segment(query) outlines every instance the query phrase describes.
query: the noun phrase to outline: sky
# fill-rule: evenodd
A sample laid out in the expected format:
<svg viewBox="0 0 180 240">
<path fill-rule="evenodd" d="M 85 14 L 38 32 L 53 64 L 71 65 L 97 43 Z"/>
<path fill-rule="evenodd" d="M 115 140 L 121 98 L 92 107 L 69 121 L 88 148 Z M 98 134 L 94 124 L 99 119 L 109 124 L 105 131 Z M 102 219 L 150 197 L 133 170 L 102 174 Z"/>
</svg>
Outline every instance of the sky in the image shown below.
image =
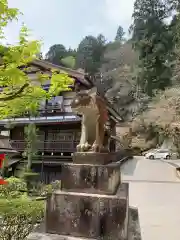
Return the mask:
<svg viewBox="0 0 180 240">
<path fill-rule="evenodd" d="M 6 39 L 6 43 L 14 44 L 17 40 L 19 30 L 22 23 L 24 23 L 31 31 L 31 38 L 43 41 L 42 53 L 46 53 L 52 44 L 62 44 L 67 47 L 76 48 L 84 36 L 88 35 L 92 35 L 96 36 L 101 33 L 105 36 L 108 41 L 112 41 L 116 35 L 117 27 L 121 25 L 127 33 L 131 22 L 131 17 L 133 10 L 133 6 L 134 0 L 8 0 L 9 4 L 9 7 L 16 7 L 24 14 L 19 17 L 19 21 L 10 23 L 5 31 Z"/>
</svg>

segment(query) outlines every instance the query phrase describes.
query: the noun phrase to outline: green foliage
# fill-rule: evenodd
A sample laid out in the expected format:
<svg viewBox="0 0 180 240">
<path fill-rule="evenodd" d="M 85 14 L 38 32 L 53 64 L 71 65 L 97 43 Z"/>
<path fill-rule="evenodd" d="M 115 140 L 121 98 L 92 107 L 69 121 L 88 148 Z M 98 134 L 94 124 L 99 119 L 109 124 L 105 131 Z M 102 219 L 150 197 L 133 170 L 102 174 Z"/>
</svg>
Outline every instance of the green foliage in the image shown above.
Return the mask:
<svg viewBox="0 0 180 240">
<path fill-rule="evenodd" d="M 38 222 L 41 221 L 44 215 L 44 201 L 36 201 L 26 195 L 28 194 L 21 192 L 26 189 L 26 183 L 22 179 L 12 178 L 7 179 L 8 183 L 7 185 L 0 185 L 0 217 L 1 215 L 0 224 L 0 239 L 5 240 L 13 239 L 20 240 L 24 240 L 29 234 L 33 229 L 34 225 Z"/>
<path fill-rule="evenodd" d="M 60 64 L 60 60 L 67 56 L 67 52 L 65 47 L 61 44 L 56 44 L 52 46 L 51 46 L 49 50 L 46 55 L 46 59 L 52 63 L 55 64 L 59 65 Z"/>
<path fill-rule="evenodd" d="M 179 10 L 180 8 L 180 4 L 179 0 L 167 0 L 166 3 L 168 5 L 169 9 L 169 11 L 175 10 Z"/>
<path fill-rule="evenodd" d="M 167 10 L 166 6 L 164 2 L 159 0 L 136 0 L 134 5 L 133 22 L 131 29 L 133 36 L 134 47 L 139 53 L 139 67 L 141 71 L 139 71 L 139 75 L 137 77 L 137 82 L 141 87 L 149 96 L 153 95 L 154 90 L 159 89 L 164 90 L 167 86 L 171 85 L 171 78 L 172 70 L 169 64 L 169 58 L 173 49 L 173 36 L 172 31 L 169 30 L 169 26 L 165 22 L 167 15 Z"/>
<path fill-rule="evenodd" d="M 180 12 L 176 12 L 178 13 L 174 16 L 171 26 L 172 24 L 172 30 L 176 33 L 174 37 L 174 52 L 175 58 L 173 64 L 174 64 L 173 67 L 173 77 L 172 79 L 174 84 L 179 84 L 180 82 L 180 14 L 179 14 Z"/>
<path fill-rule="evenodd" d="M 1 0 L 0 5 L 0 19 L 2 19 L 1 23 L 0 24 L 0 38 L 4 38 L 4 33 L 3 28 L 7 26 L 8 22 L 14 19 L 16 19 L 19 13 L 19 10 L 15 8 L 8 8 L 7 0 Z"/>
<path fill-rule="evenodd" d="M 51 81 L 51 85 L 48 92 L 47 92 L 40 87 L 30 83 L 22 93 L 17 95 L 13 99 L 6 101 L 0 101 L 0 119 L 2 119 L 8 116 L 9 117 L 19 116 L 24 114 L 24 112 L 35 112 L 39 106 L 41 101 L 45 99 L 48 99 L 59 94 L 62 91 L 70 91 L 69 86 L 73 84 L 73 80 L 65 73 L 58 74 L 54 72 L 52 74 Z M 5 88 L 2 93 L 0 95 L 5 96 L 3 95 L 8 95 L 8 94 L 12 96 L 15 93 L 7 93 Z M 45 76 L 42 75 L 38 77 L 42 84 L 45 80 Z M 42 78 L 44 79 L 42 82 Z M 47 75 L 46 78 L 47 80 Z M 12 85 L 11 88 L 13 87 Z"/>
<path fill-rule="evenodd" d="M 72 56 L 68 56 L 62 59 L 61 60 L 61 61 L 63 64 L 64 65 L 69 68 L 70 68 L 74 69 L 76 61 L 74 57 Z"/>
<path fill-rule="evenodd" d="M 0 239 L 5 240 L 13 239 L 20 240 L 24 240 L 30 233 L 33 229 L 35 224 L 43 218 L 44 212 L 43 207 L 44 209 L 44 205 L 42 201 L 33 201 L 30 199 L 23 197 L 25 198 L 17 199 L 0 199 L 0 210 L 1 218 Z"/>
<path fill-rule="evenodd" d="M 28 161 L 27 166 L 27 170 L 31 169 L 32 161 L 34 156 L 36 156 L 37 152 L 37 143 L 38 145 L 37 131 L 38 131 L 35 124 L 34 123 L 30 123 L 30 124 L 27 125 L 29 126 L 25 126 L 24 131 L 25 134 L 26 148 L 24 152 L 24 155 L 27 156 Z"/>
<path fill-rule="evenodd" d="M 119 26 L 117 30 L 116 37 L 115 36 L 115 41 L 120 41 L 121 43 L 124 39 L 124 34 L 125 34 L 124 30 L 122 26 Z"/>
<path fill-rule="evenodd" d="M 7 179 L 6 179 L 8 183 L 7 185 L 0 185 L 0 198 L 18 198 L 24 195 L 20 192 L 20 190 L 25 190 L 26 188 L 26 184 L 23 180 L 18 178 L 11 177 Z"/>
<path fill-rule="evenodd" d="M 54 64 L 61 65 L 62 65 L 69 68 L 73 68 L 75 67 L 76 55 L 76 50 L 70 49 L 72 48 L 67 49 L 61 44 L 56 44 L 50 47 L 48 52 L 47 52 L 45 57 L 47 61 L 48 61 Z"/>
<path fill-rule="evenodd" d="M 38 190 L 39 190 L 39 180 L 40 182 L 39 175 L 41 174 L 34 172 L 33 173 L 31 169 L 32 159 L 28 159 L 28 162 L 26 168 L 23 173 L 22 176 L 23 180 L 24 179 L 26 183 L 27 195 L 30 196 L 39 196 L 39 194 L 40 194 Z"/>
<path fill-rule="evenodd" d="M 61 188 L 61 181 L 57 180 L 48 185 L 45 185 L 39 182 L 36 189 L 34 190 L 41 196 L 45 196 L 50 193 L 55 192 L 53 191 L 60 190 Z"/>
<path fill-rule="evenodd" d="M 77 68 L 81 68 L 85 70 L 85 72 L 90 73 L 88 74 L 93 75 L 98 72 L 99 68 L 101 67 L 103 55 L 104 55 L 105 47 L 105 40 L 104 36 L 100 34 L 97 38 L 92 36 L 86 36 L 80 43 L 77 50 L 76 66 Z"/>
<path fill-rule="evenodd" d="M 117 41 L 112 41 L 114 42 L 109 42 L 106 47 L 106 51 L 111 51 L 120 49 L 121 45 L 122 46 L 121 42 Z"/>
<path fill-rule="evenodd" d="M 39 85 L 35 85 L 34 82 L 29 79 L 27 73 L 26 75 L 22 69 L 22 67 L 26 66 L 34 60 L 40 52 L 41 43 L 38 41 L 27 41 L 28 33 L 28 29 L 24 26 L 22 26 L 19 37 L 19 42 L 16 46 L 10 45 L 7 48 L 0 44 L 0 86 L 4 87 L 0 95 L 0 119 L 8 117 L 11 117 L 22 114 L 26 111 L 37 108 L 39 103 L 42 99 L 48 98 L 55 94 L 67 89 L 69 85 L 71 85 L 73 81 L 69 78 L 67 74 L 63 73 L 62 74 L 52 73 L 51 84 L 51 88 L 49 93 L 42 89 L 40 85 L 51 77 L 41 74 L 37 74 L 37 82 L 39 82 Z M 13 8 L 9 8 L 7 0 L 0 1 L 0 38 L 3 39 L 5 38 L 4 34 L 4 30 L 8 23 L 10 21 L 18 18 L 19 11 Z"/>
</svg>

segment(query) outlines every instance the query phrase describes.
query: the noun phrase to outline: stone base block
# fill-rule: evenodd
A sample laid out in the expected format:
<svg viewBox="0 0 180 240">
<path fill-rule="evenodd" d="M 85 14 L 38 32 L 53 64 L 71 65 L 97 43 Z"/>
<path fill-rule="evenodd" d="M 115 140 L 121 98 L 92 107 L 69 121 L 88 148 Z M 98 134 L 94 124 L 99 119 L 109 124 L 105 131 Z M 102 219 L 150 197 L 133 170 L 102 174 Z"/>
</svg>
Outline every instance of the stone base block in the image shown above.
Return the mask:
<svg viewBox="0 0 180 240">
<path fill-rule="evenodd" d="M 93 240 L 95 239 L 89 238 L 83 238 L 67 236 L 63 235 L 51 234 L 45 233 L 44 226 L 44 222 L 41 224 L 36 228 L 35 227 L 35 231 L 30 234 L 27 239 L 30 240 Z M 128 240 L 142 240 L 140 226 L 139 222 L 138 209 L 137 209 L 130 207 L 129 208 L 129 215 L 128 234 Z M 118 240 L 116 239 L 110 238 L 112 239 L 110 240 Z"/>
<path fill-rule="evenodd" d="M 98 164 L 102 165 L 107 164 L 111 162 L 116 162 L 117 160 L 117 154 L 114 152 L 103 153 L 85 152 L 76 152 L 75 154 L 74 152 L 72 159 L 73 159 L 73 163 L 82 164 Z"/>
<path fill-rule="evenodd" d="M 95 240 L 97 239 L 85 238 L 73 237 L 62 235 L 53 234 L 41 233 L 33 233 L 29 235 L 28 240 Z"/>
<path fill-rule="evenodd" d="M 116 192 L 118 188 L 121 181 L 120 165 L 120 162 L 112 163 L 105 165 L 80 164 L 68 163 L 66 163 L 62 164 L 61 180 L 62 184 L 62 190 L 67 191 L 79 192 L 83 192 L 99 194 L 116 194 Z"/>
<path fill-rule="evenodd" d="M 118 190 L 116 195 L 103 195 L 71 192 L 57 191 L 53 195 L 48 197 L 47 203 L 46 220 L 45 218 L 46 226 L 46 231 L 47 233 L 63 235 L 74 236 L 72 237 L 91 238 L 98 239 L 102 237 L 104 239 L 114 239 L 125 240 L 127 239 L 128 219 L 128 184 L 124 182 Z"/>
</svg>

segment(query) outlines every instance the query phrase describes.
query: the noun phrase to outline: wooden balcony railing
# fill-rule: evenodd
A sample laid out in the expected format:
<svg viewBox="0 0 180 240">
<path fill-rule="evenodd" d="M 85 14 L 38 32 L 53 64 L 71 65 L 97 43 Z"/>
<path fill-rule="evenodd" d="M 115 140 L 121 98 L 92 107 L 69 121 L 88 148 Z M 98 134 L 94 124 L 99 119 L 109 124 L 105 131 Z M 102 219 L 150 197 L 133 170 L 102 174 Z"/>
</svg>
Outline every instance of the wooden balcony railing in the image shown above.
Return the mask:
<svg viewBox="0 0 180 240">
<path fill-rule="evenodd" d="M 42 152 L 51 152 L 56 153 L 71 152 L 75 152 L 76 150 L 76 146 L 78 143 L 74 141 L 39 141 L 37 143 L 37 151 Z M 17 140 L 11 140 L 10 142 L 12 147 L 18 151 L 20 152 L 24 151 L 26 147 L 26 143 L 25 141 Z"/>
<path fill-rule="evenodd" d="M 50 106 L 42 108 L 37 109 L 37 113 L 38 111 L 39 115 L 43 115 L 55 113 L 58 114 L 56 113 L 60 114 L 58 113 L 64 113 L 65 111 L 65 109 L 57 106 Z M 28 116 L 30 116 L 30 113 L 29 112 L 25 112 L 21 117 Z"/>
<path fill-rule="evenodd" d="M 43 113 L 54 113 L 52 112 L 57 113 L 61 113 L 65 112 L 65 109 L 63 107 L 57 106 L 46 106 L 46 107 L 38 109 L 38 112 Z"/>
</svg>

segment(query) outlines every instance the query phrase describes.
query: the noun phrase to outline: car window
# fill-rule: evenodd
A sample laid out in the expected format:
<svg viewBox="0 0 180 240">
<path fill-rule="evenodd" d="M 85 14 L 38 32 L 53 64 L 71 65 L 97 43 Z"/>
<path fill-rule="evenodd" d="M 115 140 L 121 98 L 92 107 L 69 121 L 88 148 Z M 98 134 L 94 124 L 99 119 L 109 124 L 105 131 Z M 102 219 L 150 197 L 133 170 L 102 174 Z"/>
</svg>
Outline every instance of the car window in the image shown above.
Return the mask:
<svg viewBox="0 0 180 240">
<path fill-rule="evenodd" d="M 163 150 L 159 150 L 156 152 L 161 153 L 169 153 L 167 152 L 169 151 L 165 150 L 161 149 Z"/>
</svg>

